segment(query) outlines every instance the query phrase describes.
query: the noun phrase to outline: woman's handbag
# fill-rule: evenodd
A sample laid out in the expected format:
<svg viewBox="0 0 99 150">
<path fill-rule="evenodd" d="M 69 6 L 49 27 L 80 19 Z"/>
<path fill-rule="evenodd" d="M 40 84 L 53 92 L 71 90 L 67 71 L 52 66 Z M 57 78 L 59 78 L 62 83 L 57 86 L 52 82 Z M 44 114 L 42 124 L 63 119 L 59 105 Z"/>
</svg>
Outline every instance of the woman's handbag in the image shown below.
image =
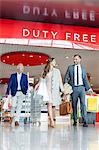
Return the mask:
<svg viewBox="0 0 99 150">
<path fill-rule="evenodd" d="M 61 101 L 63 102 L 59 105 L 59 112 L 61 116 L 67 115 L 72 113 L 72 104 L 69 100 L 69 102 L 65 101 Z"/>
<path fill-rule="evenodd" d="M 67 113 L 70 114 L 72 113 L 72 105 L 71 101 L 67 102 L 66 101 L 66 105 Z"/>
</svg>

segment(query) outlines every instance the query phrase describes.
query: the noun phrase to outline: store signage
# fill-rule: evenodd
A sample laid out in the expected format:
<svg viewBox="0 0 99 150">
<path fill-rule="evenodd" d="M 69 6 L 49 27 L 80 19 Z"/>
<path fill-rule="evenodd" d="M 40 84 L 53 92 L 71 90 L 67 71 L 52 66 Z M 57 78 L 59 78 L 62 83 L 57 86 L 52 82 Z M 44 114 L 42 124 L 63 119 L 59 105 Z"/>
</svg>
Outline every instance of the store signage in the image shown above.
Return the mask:
<svg viewBox="0 0 99 150">
<path fill-rule="evenodd" d="M 89 10 L 89 11 L 88 13 L 87 9 L 83 9 L 79 10 L 78 8 L 74 8 L 70 9 L 71 10 L 65 8 L 62 13 L 64 15 L 60 16 L 65 19 L 69 19 L 78 20 L 86 21 L 89 20 L 93 22 L 95 21 L 95 11 L 93 9 Z M 47 7 L 42 8 L 40 7 L 35 6 L 31 7 L 30 5 L 23 5 L 23 14 L 26 15 L 31 15 L 35 16 L 39 17 L 37 16 L 44 17 L 52 17 L 52 18 L 54 17 L 58 19 L 59 19 L 61 11 L 60 13 L 57 8 L 54 8 L 50 9 Z"/>
<path fill-rule="evenodd" d="M 63 33 L 64 35 L 64 40 L 69 41 L 85 42 L 89 43 L 88 42 L 92 43 L 96 43 L 96 34 L 90 34 L 92 35 L 88 34 L 82 34 L 84 33 L 79 34 L 75 32 L 74 33 L 68 32 Z M 34 38 L 40 38 L 41 34 L 43 38 L 46 39 L 51 36 L 52 39 L 55 40 L 58 34 L 58 32 L 59 32 L 61 31 L 56 31 L 42 30 L 34 30 L 33 28 L 33 30 L 26 28 L 24 28 L 22 32 L 23 37 L 29 37 L 30 35 Z"/>
<path fill-rule="evenodd" d="M 14 20 L 0 19 L 1 30 L 0 33 L 0 41 L 1 43 L 7 41 L 8 43 L 15 44 L 20 44 L 20 42 L 21 40 L 21 44 L 26 44 L 30 45 L 43 46 L 60 47 L 65 48 L 74 48 L 75 44 L 78 45 L 80 44 L 80 46 L 88 49 L 99 49 L 99 29 L 97 28 L 92 28 L 76 26 L 69 26 L 53 24 L 49 24 L 33 22 L 21 21 Z M 78 48 L 78 46 L 75 47 Z M 19 43 L 17 43 L 18 41 Z M 87 47 L 84 47 L 85 46 Z"/>
<path fill-rule="evenodd" d="M 29 1 L 17 0 L 13 0 L 15 1 L 10 0 L 8 1 L 0 0 L 1 3 L 0 8 L 0 18 L 11 19 L 24 20 L 28 21 L 32 21 L 41 22 L 62 24 L 69 25 L 89 26 L 94 27 L 99 27 L 99 2 L 95 3 L 91 3 L 87 2 L 86 3 L 79 1 L 73 2 L 70 1 L 68 2 L 64 0 L 64 1 L 55 0 L 51 1 L 39 0 L 34 1 L 28 0 Z"/>
<path fill-rule="evenodd" d="M 31 32 L 31 29 L 24 28 L 22 32 L 23 37 L 29 37 L 31 34 L 33 38 L 40 38 L 40 36 L 41 34 L 43 38 L 46 39 L 51 36 L 53 38 L 51 39 L 56 39 L 56 37 L 58 33 L 58 32 L 51 31 L 47 30 L 37 30 L 33 29 Z M 49 37 L 49 35 L 50 35 L 50 36 Z"/>
</svg>

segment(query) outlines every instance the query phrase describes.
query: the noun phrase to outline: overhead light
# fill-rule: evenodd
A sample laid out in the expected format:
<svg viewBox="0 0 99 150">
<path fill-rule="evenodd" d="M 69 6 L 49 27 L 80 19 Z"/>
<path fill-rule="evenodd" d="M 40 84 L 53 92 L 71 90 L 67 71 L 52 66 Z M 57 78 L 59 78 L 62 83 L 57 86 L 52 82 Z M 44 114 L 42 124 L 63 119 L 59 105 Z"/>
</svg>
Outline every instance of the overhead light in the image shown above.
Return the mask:
<svg viewBox="0 0 99 150">
<path fill-rule="evenodd" d="M 25 54 L 22 54 L 22 56 L 25 56 Z"/>
<path fill-rule="evenodd" d="M 14 66 L 14 63 L 11 64 Z"/>
<path fill-rule="evenodd" d="M 29 64 L 26 65 L 29 66 Z"/>
<path fill-rule="evenodd" d="M 28 56 L 31 58 L 34 56 L 32 55 Z"/>
<path fill-rule="evenodd" d="M 40 64 L 43 65 L 43 63 Z"/>
<path fill-rule="evenodd" d="M 67 56 L 64 58 L 68 59 L 70 57 Z"/>
<path fill-rule="evenodd" d="M 38 57 L 41 58 L 41 56 Z"/>
<path fill-rule="evenodd" d="M 9 58 L 9 56 L 6 57 Z"/>
<path fill-rule="evenodd" d="M 5 62 L 5 60 L 2 61 Z"/>
</svg>

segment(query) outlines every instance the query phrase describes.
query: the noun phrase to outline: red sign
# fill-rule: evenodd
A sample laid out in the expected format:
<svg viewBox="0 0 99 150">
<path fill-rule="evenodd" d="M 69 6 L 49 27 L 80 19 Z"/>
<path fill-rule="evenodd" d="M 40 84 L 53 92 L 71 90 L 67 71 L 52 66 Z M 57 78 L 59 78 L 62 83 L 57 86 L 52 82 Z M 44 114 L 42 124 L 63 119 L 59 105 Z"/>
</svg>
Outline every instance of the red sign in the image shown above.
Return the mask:
<svg viewBox="0 0 99 150">
<path fill-rule="evenodd" d="M 4 40 L 8 41 L 8 43 L 15 44 L 21 44 L 16 41 L 19 39 L 23 41 L 22 45 L 23 44 L 32 45 L 43 46 L 59 47 L 68 48 L 77 48 L 81 47 L 81 49 L 90 49 L 95 50 L 99 49 L 99 29 L 97 28 L 92 28 L 76 26 L 69 26 L 53 24 L 48 24 L 32 22 L 22 21 L 15 20 L 11 20 L 1 19 L 0 22 L 0 27 L 1 25 L 0 32 L 0 41 L 2 44 L 2 41 L 5 42 Z M 14 40 L 11 42 L 12 38 Z M 24 43 L 25 42 L 27 43 Z"/>
</svg>

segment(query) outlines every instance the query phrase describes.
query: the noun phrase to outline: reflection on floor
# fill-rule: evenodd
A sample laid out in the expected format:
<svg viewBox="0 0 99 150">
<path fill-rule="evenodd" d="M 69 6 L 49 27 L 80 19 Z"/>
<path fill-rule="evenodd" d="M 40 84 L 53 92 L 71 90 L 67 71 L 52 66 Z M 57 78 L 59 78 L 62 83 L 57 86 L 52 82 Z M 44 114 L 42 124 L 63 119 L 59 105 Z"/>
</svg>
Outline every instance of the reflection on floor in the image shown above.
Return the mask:
<svg viewBox="0 0 99 150">
<path fill-rule="evenodd" d="M 7 123 L 2 123 L 4 124 L 0 124 L 0 150 L 99 150 L 99 125 L 94 126 L 90 126 L 87 128 L 85 128 L 81 126 L 74 127 L 69 125 L 64 126 L 60 125 L 56 125 L 56 127 L 54 128 L 48 128 L 47 124 L 42 124 L 40 127 L 34 126 L 31 124 L 24 125 L 22 124 L 18 127 L 11 126 Z"/>
</svg>

